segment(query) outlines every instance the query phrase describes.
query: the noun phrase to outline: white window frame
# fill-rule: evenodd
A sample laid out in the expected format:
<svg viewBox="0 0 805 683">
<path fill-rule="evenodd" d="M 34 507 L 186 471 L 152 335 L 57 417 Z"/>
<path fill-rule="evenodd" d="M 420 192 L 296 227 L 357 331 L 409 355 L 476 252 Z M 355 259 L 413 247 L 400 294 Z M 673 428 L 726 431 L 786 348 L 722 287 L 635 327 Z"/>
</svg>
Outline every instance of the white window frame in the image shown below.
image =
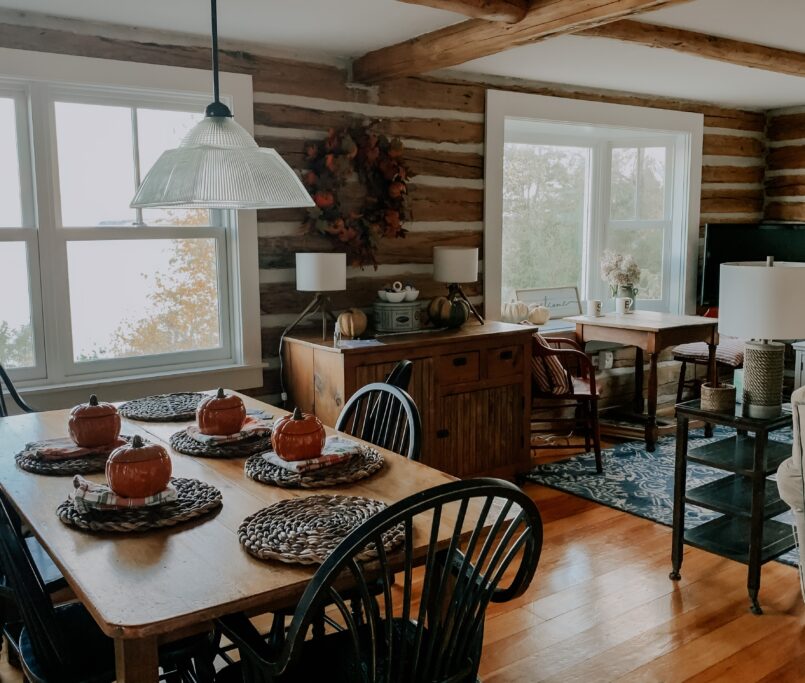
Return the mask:
<svg viewBox="0 0 805 683">
<path fill-rule="evenodd" d="M 668 278 L 667 301 L 641 302 L 642 307 L 679 313 L 694 312 L 697 275 L 703 127 L 703 115 L 683 112 L 490 90 L 487 94 L 486 117 L 485 172 L 484 298 L 486 315 L 491 319 L 499 319 L 501 306 L 503 152 L 506 139 L 506 122 L 519 119 L 543 123 L 547 126 L 571 124 L 579 127 L 579 135 L 546 135 L 536 143 L 594 147 L 592 172 L 596 177 L 610 179 L 608 142 L 598 142 L 583 134 L 585 127 L 609 128 L 627 146 L 644 141 L 654 145 L 660 135 L 668 136 L 673 151 L 673 183 L 665 185 L 672 198 L 668 206 L 673 229 L 666 234 L 664 276 Z M 605 286 L 600 280 L 597 261 L 593 256 L 601 252 L 599 241 L 604 239 L 609 219 L 609 182 L 593 184 L 588 217 L 591 227 L 583 255 L 582 298 L 609 298 Z"/>
<path fill-rule="evenodd" d="M 36 367 L 11 370 L 12 377 L 30 391 L 67 391 L 86 385 L 144 384 L 155 389 L 177 387 L 176 379 L 180 376 L 182 388 L 206 388 L 219 384 L 239 388 L 262 385 L 256 211 L 213 212 L 210 227 L 163 226 L 61 227 L 54 101 L 70 101 L 203 111 L 210 98 L 211 73 L 201 70 L 0 49 L 0 97 L 6 90 L 15 92 L 25 107 L 18 107 L 18 119 L 26 118 L 18 136 L 22 181 L 32 177 L 31 206 L 23 211 L 26 228 L 0 229 L 0 240 L 19 239 L 24 231 L 29 250 L 33 327 L 36 346 Z M 153 238 L 168 239 L 172 237 L 216 237 L 219 247 L 219 287 L 222 345 L 219 349 L 75 363 L 73 359 L 69 311 L 66 247 L 68 241 Z M 253 102 L 251 77 L 245 74 L 221 74 L 222 99 L 230 106 L 237 121 L 252 133 L 253 129 Z"/>
</svg>

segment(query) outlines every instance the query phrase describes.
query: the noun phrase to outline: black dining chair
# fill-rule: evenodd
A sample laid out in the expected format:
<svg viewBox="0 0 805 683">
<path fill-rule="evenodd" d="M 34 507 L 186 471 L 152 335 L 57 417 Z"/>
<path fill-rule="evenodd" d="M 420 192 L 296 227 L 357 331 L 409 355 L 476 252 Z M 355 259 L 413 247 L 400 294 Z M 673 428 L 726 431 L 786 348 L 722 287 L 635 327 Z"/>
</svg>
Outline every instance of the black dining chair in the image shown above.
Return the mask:
<svg viewBox="0 0 805 683">
<path fill-rule="evenodd" d="M 4 393 L 7 392 L 10 397 L 23 412 L 30 413 L 36 411 L 24 401 L 16 389 L 6 370 L 0 365 L 0 417 L 5 417 L 9 414 L 5 400 Z"/>
<path fill-rule="evenodd" d="M 16 633 L 16 649 L 19 653 L 25 678 L 31 683 L 107 683 L 115 680 L 115 664 L 114 641 L 103 634 L 88 611 L 80 603 L 74 602 L 54 606 L 24 541 L 18 530 L 20 526 L 16 514 L 5 499 L 0 495 L 0 559 L 20 613 L 21 626 Z M 215 676 L 211 636 L 199 634 L 160 647 L 159 654 L 164 680 L 200 683 L 212 682 Z"/>
<path fill-rule="evenodd" d="M 385 383 L 399 388 L 408 392 L 413 370 L 413 363 L 409 360 L 400 360 L 394 367 L 386 378 Z"/>
<path fill-rule="evenodd" d="M 219 682 L 280 683 L 319 681 L 331 683 L 475 683 L 480 659 L 486 610 L 490 602 L 502 603 L 520 596 L 529 585 L 537 568 L 543 539 L 541 518 L 534 502 L 515 485 L 501 480 L 483 478 L 451 482 L 413 495 L 388 507 L 351 532 L 321 565 L 303 595 L 282 644 L 266 642 L 243 613 L 220 618 L 219 627 L 239 648 L 242 661 L 219 672 Z M 322 608 L 328 604 L 335 605 L 329 609 L 333 632 L 311 639 L 309 632 Z M 417 558 L 414 554 L 414 527 L 418 538 L 428 538 L 427 550 Z M 397 550 L 385 551 L 382 539 L 392 534 L 402 540 Z M 363 562 L 355 557 L 369 548 L 375 548 L 377 559 Z M 369 589 L 377 580 L 382 582 L 383 591 L 377 600 Z M 413 571 L 417 559 L 424 567 L 424 575 Z M 359 594 L 357 608 L 352 595 Z"/>
<path fill-rule="evenodd" d="M 361 388 L 347 401 L 336 422 L 335 429 L 378 446 L 418 461 L 420 457 L 422 436 L 421 419 L 416 404 L 407 392 L 395 386 L 385 383 L 372 383 Z"/>
</svg>

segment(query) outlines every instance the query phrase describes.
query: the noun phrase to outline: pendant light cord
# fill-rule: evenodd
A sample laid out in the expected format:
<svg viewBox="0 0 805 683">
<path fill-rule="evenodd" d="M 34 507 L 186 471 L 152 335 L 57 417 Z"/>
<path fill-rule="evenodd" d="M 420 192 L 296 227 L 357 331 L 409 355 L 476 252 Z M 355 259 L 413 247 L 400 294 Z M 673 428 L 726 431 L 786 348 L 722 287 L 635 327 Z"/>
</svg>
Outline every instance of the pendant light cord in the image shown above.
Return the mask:
<svg viewBox="0 0 805 683">
<path fill-rule="evenodd" d="M 206 116 L 211 117 L 231 117 L 232 115 L 228 107 L 220 101 L 219 70 L 218 37 L 217 8 L 217 0 L 210 0 L 211 12 L 212 57 L 213 87 L 214 101 L 206 108 Z"/>
</svg>

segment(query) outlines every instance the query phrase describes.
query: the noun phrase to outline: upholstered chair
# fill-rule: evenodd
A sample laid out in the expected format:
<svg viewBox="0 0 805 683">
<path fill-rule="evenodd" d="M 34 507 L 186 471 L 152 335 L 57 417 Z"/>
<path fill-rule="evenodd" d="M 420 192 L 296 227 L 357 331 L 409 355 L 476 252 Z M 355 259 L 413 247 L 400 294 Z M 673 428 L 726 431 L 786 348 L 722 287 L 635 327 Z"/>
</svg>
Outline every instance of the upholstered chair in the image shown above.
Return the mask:
<svg viewBox="0 0 805 683">
<path fill-rule="evenodd" d="M 803 447 L 805 418 L 805 386 L 793 392 L 791 397 L 793 425 L 793 440 L 792 457 L 784 461 L 777 470 L 777 484 L 780 496 L 791 508 L 794 519 L 794 525 L 800 552 L 799 568 L 804 599 L 805 597 L 805 568 L 803 562 L 801 546 L 805 539 L 805 482 L 803 478 L 803 459 L 805 452 Z"/>
</svg>

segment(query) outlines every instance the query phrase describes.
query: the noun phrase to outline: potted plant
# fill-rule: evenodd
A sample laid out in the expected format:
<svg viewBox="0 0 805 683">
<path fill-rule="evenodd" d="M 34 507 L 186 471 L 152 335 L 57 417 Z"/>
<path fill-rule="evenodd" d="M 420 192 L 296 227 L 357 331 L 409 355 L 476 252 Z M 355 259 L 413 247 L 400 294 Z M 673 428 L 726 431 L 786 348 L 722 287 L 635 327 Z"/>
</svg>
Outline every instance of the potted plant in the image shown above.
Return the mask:
<svg viewBox="0 0 805 683">
<path fill-rule="evenodd" d="M 637 285 L 641 276 L 641 269 L 633 257 L 629 254 L 625 255 L 607 249 L 602 256 L 600 267 L 602 279 L 609 285 L 612 297 L 629 297 L 632 301 L 632 309 L 634 309 L 638 292 Z"/>
</svg>

